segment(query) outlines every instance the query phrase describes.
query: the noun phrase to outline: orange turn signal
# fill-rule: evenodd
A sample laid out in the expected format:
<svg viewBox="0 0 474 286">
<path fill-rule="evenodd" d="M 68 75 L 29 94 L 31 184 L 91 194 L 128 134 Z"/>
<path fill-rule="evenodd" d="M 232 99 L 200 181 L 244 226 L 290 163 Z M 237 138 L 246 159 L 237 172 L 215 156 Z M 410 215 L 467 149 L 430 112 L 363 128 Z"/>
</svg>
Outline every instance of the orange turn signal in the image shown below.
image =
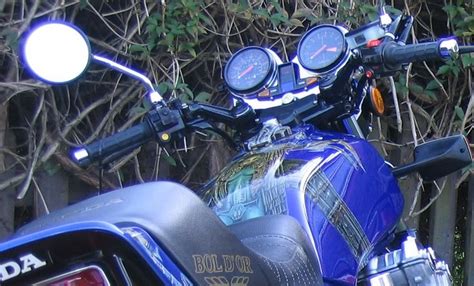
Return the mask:
<svg viewBox="0 0 474 286">
<path fill-rule="evenodd" d="M 371 87 L 370 90 L 370 101 L 372 110 L 376 116 L 382 116 L 384 112 L 385 108 L 384 101 L 381 93 L 379 89 L 375 87 Z"/>
<path fill-rule="evenodd" d="M 306 78 L 305 81 L 305 85 L 308 86 L 318 81 L 318 77 L 308 77 L 310 78 Z"/>
<path fill-rule="evenodd" d="M 270 93 L 269 89 L 265 88 L 267 89 L 265 89 L 259 93 L 258 93 L 257 97 L 260 98 L 266 98 L 270 97 Z"/>
</svg>

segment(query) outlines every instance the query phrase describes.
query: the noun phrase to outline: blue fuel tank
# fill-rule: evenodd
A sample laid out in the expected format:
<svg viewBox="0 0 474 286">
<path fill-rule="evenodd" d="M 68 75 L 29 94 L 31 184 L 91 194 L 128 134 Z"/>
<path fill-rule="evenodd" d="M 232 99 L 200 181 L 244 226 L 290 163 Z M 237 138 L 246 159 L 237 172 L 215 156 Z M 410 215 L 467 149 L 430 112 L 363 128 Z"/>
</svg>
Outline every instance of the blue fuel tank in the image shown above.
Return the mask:
<svg viewBox="0 0 474 286">
<path fill-rule="evenodd" d="M 373 146 L 366 141 L 352 136 L 315 131 L 311 126 L 305 126 L 293 130 L 293 134 L 270 145 L 251 152 L 240 154 L 207 185 L 200 192 L 201 196 L 225 224 L 230 225 L 253 218 L 266 215 L 286 214 L 296 218 L 308 235 L 321 266 L 324 280 L 352 284 L 356 284 L 358 271 L 364 267 L 376 249 L 383 247 L 387 237 L 392 233 L 402 214 L 404 201 L 396 181 L 389 167 Z"/>
</svg>

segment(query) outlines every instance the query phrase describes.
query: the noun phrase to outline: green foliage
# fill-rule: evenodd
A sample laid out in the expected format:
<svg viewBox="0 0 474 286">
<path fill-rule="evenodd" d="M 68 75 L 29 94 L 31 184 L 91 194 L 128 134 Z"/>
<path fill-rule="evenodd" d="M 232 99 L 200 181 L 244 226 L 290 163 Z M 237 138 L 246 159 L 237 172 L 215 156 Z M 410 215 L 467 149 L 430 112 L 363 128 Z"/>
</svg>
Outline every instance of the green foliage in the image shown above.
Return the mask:
<svg viewBox="0 0 474 286">
<path fill-rule="evenodd" d="M 18 50 L 19 39 L 16 31 L 12 29 L 4 29 L 0 30 L 0 38 L 4 38 L 5 40 L 6 45 L 10 47 L 13 50 Z"/>
<path fill-rule="evenodd" d="M 410 81 L 407 88 L 406 79 L 406 74 L 400 74 L 397 81 L 395 83 L 396 90 L 398 95 L 404 100 L 409 93 L 413 95 L 417 99 L 424 103 L 433 104 L 439 100 L 438 96 L 438 92 L 440 88 L 440 86 L 436 80 L 431 80 L 426 84 L 422 83 L 418 83 L 414 81 Z"/>
<path fill-rule="evenodd" d="M 168 81 L 164 81 L 157 86 L 157 91 L 161 94 L 168 94 L 170 93 L 177 94 L 180 100 L 187 103 L 191 102 L 194 98 L 194 96 L 193 92 L 189 87 L 187 83 L 181 82 L 176 83 L 176 85 Z"/>
<path fill-rule="evenodd" d="M 52 176 L 61 170 L 61 165 L 56 162 L 53 160 L 48 160 L 42 165 L 42 169 L 50 176 Z"/>
<path fill-rule="evenodd" d="M 462 121 L 464 119 L 465 115 L 465 114 L 462 108 L 458 106 L 457 107 L 456 105 L 454 110 L 458 120 Z"/>
<path fill-rule="evenodd" d="M 398 95 L 402 97 L 400 98 L 405 98 L 408 94 L 409 89 L 407 88 L 406 79 L 406 75 L 402 74 L 401 73 L 398 77 L 398 79 L 395 83 L 396 90 Z"/>
<path fill-rule="evenodd" d="M 341 1 L 338 6 L 338 13 L 337 18 L 333 17 L 328 17 L 329 20 L 335 20 L 338 22 L 343 22 L 347 23 L 356 27 L 362 23 L 367 23 L 367 20 L 372 21 L 377 20 L 378 16 L 377 11 L 377 7 L 372 4 L 372 3 L 364 1 L 360 1 L 355 4 L 349 1 Z M 394 15 L 398 15 L 402 14 L 402 11 L 390 6 L 386 6 L 387 12 Z"/>
<path fill-rule="evenodd" d="M 457 1 L 457 4 L 448 4 L 443 7 L 443 11 L 445 11 L 453 28 L 453 32 L 460 40 L 470 44 L 472 44 L 472 38 L 474 35 L 474 14 L 473 16 L 474 9 L 473 5 L 463 1 Z M 442 75 L 446 76 L 451 74 L 458 77 L 462 68 L 466 69 L 474 65 L 474 58 L 469 54 L 465 54 L 455 61 L 449 61 L 438 69 L 437 75 Z"/>
<path fill-rule="evenodd" d="M 462 56 L 461 54 L 461 59 L 462 67 L 466 69 L 472 66 L 474 66 L 474 57 L 469 54 L 463 54 Z"/>
<path fill-rule="evenodd" d="M 174 167 L 178 166 L 177 165 L 177 163 L 175 159 L 171 156 L 165 154 L 164 156 L 163 154 L 163 157 L 168 164 Z"/>
<path fill-rule="evenodd" d="M 163 9 L 164 11 L 153 13 L 147 20 L 146 30 L 147 32 L 147 45 L 134 45 L 130 48 L 132 52 L 140 52 L 147 55 L 158 46 L 162 46 L 166 47 L 167 51 L 173 53 L 186 53 L 190 55 L 194 58 L 197 56 L 196 47 L 198 46 L 200 36 L 207 33 L 204 27 L 212 21 L 201 11 L 205 1 L 183 0 L 179 1 L 169 1 Z"/>
<path fill-rule="evenodd" d="M 193 101 L 200 102 L 209 102 L 211 98 L 211 94 L 205 91 L 201 91 L 195 95 L 193 91 L 190 89 L 188 84 L 182 82 L 178 82 L 175 87 L 170 81 L 166 81 L 161 83 L 157 87 L 157 91 L 161 94 L 173 93 L 177 94 L 181 101 L 188 103 Z"/>
<path fill-rule="evenodd" d="M 462 1 L 456 5 L 450 4 L 443 7 L 443 10 L 447 13 L 450 20 L 454 27 L 454 32 L 456 36 L 461 37 L 469 37 L 474 35 L 474 16 L 472 15 L 472 11 L 469 14 L 468 10 L 472 10 L 472 6 L 467 8 L 468 4 L 463 5 Z"/>
<path fill-rule="evenodd" d="M 450 74 L 455 76 L 458 77 L 461 70 L 460 62 L 459 61 L 451 60 L 447 60 L 445 65 L 440 66 L 437 72 L 437 75 L 446 75 Z"/>
<path fill-rule="evenodd" d="M 250 6 L 247 1 L 241 1 L 238 3 L 231 3 L 229 6 L 229 12 L 233 13 L 246 20 L 250 21 L 255 20 L 271 23 L 273 27 L 284 27 L 289 28 L 302 27 L 304 26 L 303 21 L 306 20 L 316 21 L 316 17 L 312 16 L 312 10 L 307 8 L 303 8 L 296 10 L 291 16 L 279 1 L 271 0 L 266 6 L 262 5 L 254 7 Z"/>
<path fill-rule="evenodd" d="M 430 80 L 432 81 L 429 81 L 425 88 L 423 92 L 425 94 L 431 98 L 436 101 L 438 100 L 437 96 L 437 92 L 440 88 L 440 84 L 435 80 Z"/>
<path fill-rule="evenodd" d="M 194 98 L 194 101 L 203 103 L 208 102 L 210 101 L 211 95 L 210 93 L 202 91 L 203 92 L 199 92 Z"/>
<path fill-rule="evenodd" d="M 194 96 L 193 92 L 189 87 L 187 83 L 182 82 L 178 82 L 174 88 L 174 89 L 181 101 L 188 103 L 192 101 Z"/>
</svg>

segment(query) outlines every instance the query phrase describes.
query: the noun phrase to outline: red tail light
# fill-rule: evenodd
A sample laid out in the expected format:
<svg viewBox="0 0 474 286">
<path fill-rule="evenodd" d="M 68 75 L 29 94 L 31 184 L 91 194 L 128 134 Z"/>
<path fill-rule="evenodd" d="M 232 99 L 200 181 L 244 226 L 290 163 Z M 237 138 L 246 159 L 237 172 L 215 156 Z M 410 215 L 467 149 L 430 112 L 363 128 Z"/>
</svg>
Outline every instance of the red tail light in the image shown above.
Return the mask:
<svg viewBox="0 0 474 286">
<path fill-rule="evenodd" d="M 42 281 L 38 283 L 32 284 L 35 286 L 110 286 L 106 276 L 102 269 L 96 266 L 90 266 L 83 268 L 79 269 Z"/>
</svg>

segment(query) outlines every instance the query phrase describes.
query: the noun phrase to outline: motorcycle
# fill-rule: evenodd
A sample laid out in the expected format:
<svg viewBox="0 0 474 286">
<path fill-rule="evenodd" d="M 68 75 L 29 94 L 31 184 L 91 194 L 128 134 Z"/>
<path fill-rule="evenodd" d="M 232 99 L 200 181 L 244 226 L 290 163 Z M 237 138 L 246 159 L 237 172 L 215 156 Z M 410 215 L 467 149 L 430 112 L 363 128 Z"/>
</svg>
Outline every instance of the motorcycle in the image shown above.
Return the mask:
<svg viewBox="0 0 474 286">
<path fill-rule="evenodd" d="M 387 163 L 365 139 L 371 117 L 384 113 L 383 99 L 374 79 L 393 75 L 411 62 L 455 58 L 458 54 L 474 52 L 474 46 L 459 46 L 454 37 L 418 44 L 405 44 L 414 19 L 408 15 L 390 16 L 381 7 L 378 20 L 351 31 L 339 26 L 326 24 L 313 27 L 304 34 L 298 45 L 297 56 L 288 62 L 283 62 L 273 50 L 255 46 L 245 47 L 234 54 L 225 66 L 224 79 L 233 99 L 233 107 L 229 109 L 202 103 L 184 103 L 176 99 L 165 101 L 148 78 L 136 71 L 104 57 L 92 54 L 88 40 L 78 28 L 64 22 L 48 22 L 34 27 L 24 40 L 23 59 L 30 72 L 45 82 L 53 84 L 67 83 L 79 77 L 92 61 L 142 81 L 147 90 L 152 107 L 143 122 L 131 128 L 72 151 L 72 157 L 79 166 L 111 162 L 150 140 L 155 140 L 164 146 L 182 139 L 185 132 L 212 131 L 240 149 L 240 153 L 213 179 L 202 189 L 194 192 L 174 182 L 150 182 L 102 194 L 42 217 L 22 227 L 8 240 L 0 244 L 0 281 L 2 285 L 340 285 L 451 285 L 452 281 L 447 264 L 435 257 L 433 250 L 419 245 L 414 232 L 403 225 L 401 218 L 404 202 L 396 178 L 417 171 L 424 180 L 437 179 L 471 164 L 472 158 L 466 139 L 459 135 L 435 140 L 416 146 L 413 162 L 396 168 Z M 236 132 L 233 138 L 217 126 L 219 122 Z"/>
</svg>

